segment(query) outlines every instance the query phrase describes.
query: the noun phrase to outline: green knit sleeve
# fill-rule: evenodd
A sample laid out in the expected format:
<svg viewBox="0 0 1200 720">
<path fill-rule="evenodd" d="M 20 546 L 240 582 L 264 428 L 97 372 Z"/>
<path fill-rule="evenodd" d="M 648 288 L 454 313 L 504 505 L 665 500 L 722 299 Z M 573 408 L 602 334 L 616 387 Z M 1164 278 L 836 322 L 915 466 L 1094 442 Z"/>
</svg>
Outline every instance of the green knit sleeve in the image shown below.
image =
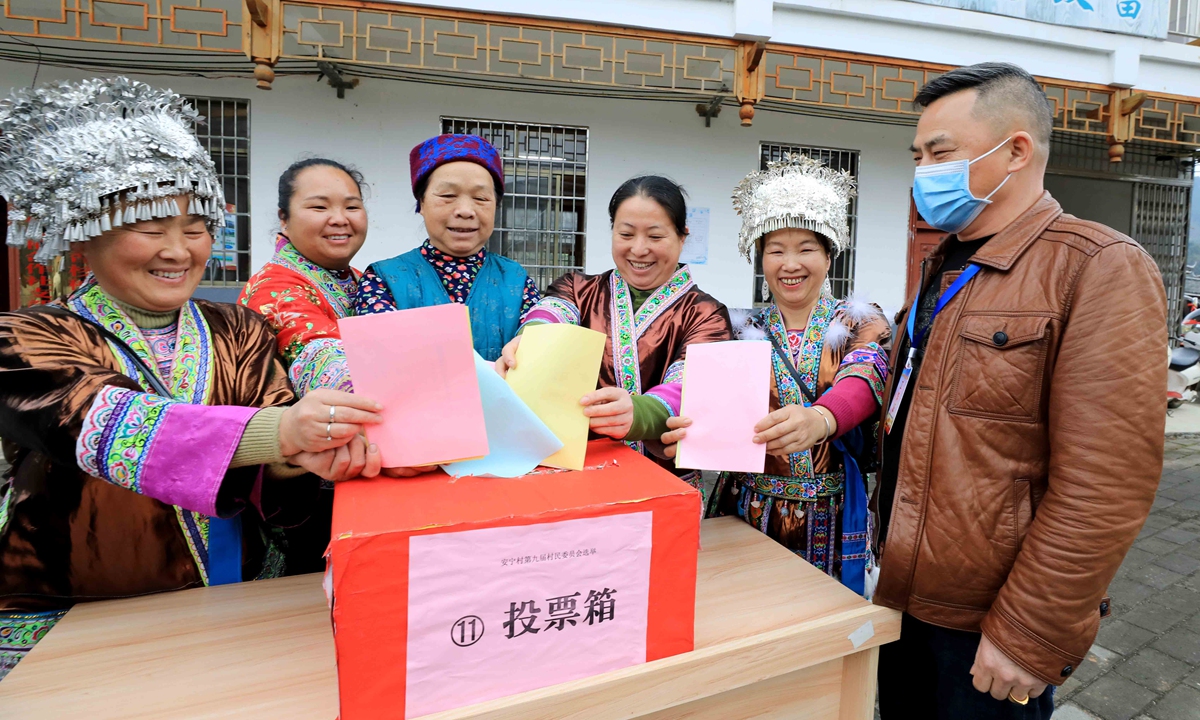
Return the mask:
<svg viewBox="0 0 1200 720">
<path fill-rule="evenodd" d="M 231 468 L 245 467 L 256 465 L 268 465 L 282 462 L 283 458 L 279 445 L 279 424 L 286 407 L 271 407 L 262 409 L 255 413 L 248 422 L 230 463 Z"/>
<path fill-rule="evenodd" d="M 658 440 L 667 430 L 666 421 L 671 415 L 670 411 L 663 403 L 652 397 L 641 395 L 631 395 L 634 407 L 632 427 L 624 439 L 631 441 Z"/>
</svg>

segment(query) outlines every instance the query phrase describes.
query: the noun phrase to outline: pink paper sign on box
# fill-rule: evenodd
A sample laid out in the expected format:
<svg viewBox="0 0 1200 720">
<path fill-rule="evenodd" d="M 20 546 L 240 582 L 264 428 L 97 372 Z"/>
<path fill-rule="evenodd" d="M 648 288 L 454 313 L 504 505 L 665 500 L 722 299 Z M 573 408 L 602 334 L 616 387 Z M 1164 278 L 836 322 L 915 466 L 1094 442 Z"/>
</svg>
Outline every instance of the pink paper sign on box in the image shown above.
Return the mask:
<svg viewBox="0 0 1200 720">
<path fill-rule="evenodd" d="M 634 513 L 417 536 L 410 540 L 406 718 L 412 718 L 643 663 L 646 655 L 653 512 Z"/>
<path fill-rule="evenodd" d="M 689 345 L 686 354 L 680 415 L 694 421 L 678 450 L 677 466 L 681 468 L 760 473 L 764 471 L 766 445 L 753 443 L 755 425 L 769 413 L 771 345 L 765 341 L 727 341 L 714 343 Z"/>
<path fill-rule="evenodd" d="M 384 467 L 413 467 L 481 457 L 488 455 L 486 428 L 477 380 L 467 307 L 453 302 L 443 305 L 339 319 L 339 328 L 355 392 L 382 403 L 384 422 L 367 426 L 367 437 L 380 448 Z"/>
</svg>

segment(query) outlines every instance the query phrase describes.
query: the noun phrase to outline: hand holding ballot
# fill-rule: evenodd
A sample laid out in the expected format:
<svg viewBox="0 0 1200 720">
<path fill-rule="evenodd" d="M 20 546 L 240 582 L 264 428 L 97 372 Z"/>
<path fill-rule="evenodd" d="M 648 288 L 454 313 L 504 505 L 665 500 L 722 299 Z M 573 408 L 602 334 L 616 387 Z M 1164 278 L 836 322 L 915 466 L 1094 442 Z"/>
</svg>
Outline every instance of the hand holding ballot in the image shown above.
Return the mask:
<svg viewBox="0 0 1200 720">
<path fill-rule="evenodd" d="M 583 467 L 590 421 L 582 406 L 581 399 L 586 395 L 595 394 L 606 337 L 603 333 L 578 326 L 564 323 L 531 326 L 505 349 L 505 354 L 512 347 L 512 362 L 505 361 L 503 354 L 496 367 L 514 391 L 563 443 L 563 448 L 543 461 L 545 465 L 580 471 Z"/>
<path fill-rule="evenodd" d="M 769 414 L 754 426 L 756 434 L 752 441 L 757 444 L 765 444 L 767 453 L 779 456 L 784 456 L 808 450 L 828 439 L 836 436 L 838 428 L 836 419 L 830 411 L 819 406 L 805 407 L 794 405 L 788 405 Z"/>
<path fill-rule="evenodd" d="M 380 473 L 381 453 L 376 445 L 368 443 L 363 436 L 364 426 L 381 422 L 381 405 L 368 397 L 329 389 L 320 389 L 312 392 L 284 411 L 279 423 L 280 451 L 289 464 L 306 469 L 334 482 L 359 477 L 374 477 Z"/>
<path fill-rule="evenodd" d="M 368 429 L 368 437 L 380 447 L 385 468 L 412 468 L 487 456 L 488 442 L 475 367 L 467 307 L 459 304 L 448 304 L 389 313 L 343 318 L 339 322 L 345 354 L 355 390 L 383 402 L 383 422 Z"/>
<path fill-rule="evenodd" d="M 503 378 L 507 378 L 508 371 L 515 368 L 517 363 L 516 354 L 522 338 L 519 334 L 511 341 L 505 345 L 502 351 L 501 357 L 495 361 L 495 366 L 496 372 Z"/>
<path fill-rule="evenodd" d="M 584 407 L 583 412 L 589 419 L 589 429 L 595 433 L 616 439 L 624 439 L 632 427 L 634 416 L 634 406 L 630 394 L 622 388 L 608 387 L 598 389 L 584 396 L 579 402 Z"/>
<path fill-rule="evenodd" d="M 623 439 L 629 431 L 633 422 L 634 406 L 629 393 L 622 388 L 606 387 L 589 392 L 579 399 L 579 404 L 584 407 L 583 413 L 589 420 L 589 429 L 595 433 L 616 439 Z M 495 363 L 496 372 L 505 379 L 510 371 L 517 367 L 518 348 L 522 337 L 518 336 L 505 346 L 501 356 Z"/>
<path fill-rule="evenodd" d="M 753 423 L 770 409 L 770 343 L 762 341 L 726 341 L 688 346 L 685 362 L 680 417 L 691 419 L 690 430 L 684 430 L 679 418 L 669 419 L 663 441 L 679 442 L 673 453 L 677 467 L 686 468 L 760 473 L 764 471 L 766 449 L 755 441 Z"/>
</svg>

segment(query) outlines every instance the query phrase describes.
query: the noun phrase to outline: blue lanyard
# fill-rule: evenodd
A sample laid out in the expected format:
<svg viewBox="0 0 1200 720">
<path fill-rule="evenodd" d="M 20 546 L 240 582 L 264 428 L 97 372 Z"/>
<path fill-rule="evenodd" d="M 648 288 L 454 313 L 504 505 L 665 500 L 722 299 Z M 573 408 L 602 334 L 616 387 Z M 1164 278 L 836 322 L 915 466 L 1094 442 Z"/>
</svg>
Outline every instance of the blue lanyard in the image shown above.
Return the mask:
<svg viewBox="0 0 1200 720">
<path fill-rule="evenodd" d="M 917 335 L 915 330 L 917 310 L 920 303 L 920 296 L 915 300 L 908 317 L 907 330 L 910 342 L 910 358 L 914 357 L 919 350 L 920 344 L 931 327 L 935 318 L 954 297 L 958 292 L 964 288 L 979 271 L 980 267 L 974 264 L 969 264 L 959 276 L 951 285 L 938 299 L 928 325 Z"/>
</svg>

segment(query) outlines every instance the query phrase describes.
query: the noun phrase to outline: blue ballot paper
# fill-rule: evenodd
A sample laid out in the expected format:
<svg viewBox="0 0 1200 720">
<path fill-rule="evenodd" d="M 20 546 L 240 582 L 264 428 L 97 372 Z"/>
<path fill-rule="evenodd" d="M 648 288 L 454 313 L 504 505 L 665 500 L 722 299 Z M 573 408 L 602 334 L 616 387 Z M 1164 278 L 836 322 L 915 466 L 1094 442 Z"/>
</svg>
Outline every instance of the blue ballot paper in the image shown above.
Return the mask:
<svg viewBox="0 0 1200 720">
<path fill-rule="evenodd" d="M 475 363 L 485 422 L 489 453 L 486 457 L 446 464 L 441 467 L 453 477 L 468 476 L 517 477 L 532 471 L 544 460 L 560 450 L 564 445 L 545 424 L 495 371 L 494 365 L 475 353 Z"/>
</svg>

